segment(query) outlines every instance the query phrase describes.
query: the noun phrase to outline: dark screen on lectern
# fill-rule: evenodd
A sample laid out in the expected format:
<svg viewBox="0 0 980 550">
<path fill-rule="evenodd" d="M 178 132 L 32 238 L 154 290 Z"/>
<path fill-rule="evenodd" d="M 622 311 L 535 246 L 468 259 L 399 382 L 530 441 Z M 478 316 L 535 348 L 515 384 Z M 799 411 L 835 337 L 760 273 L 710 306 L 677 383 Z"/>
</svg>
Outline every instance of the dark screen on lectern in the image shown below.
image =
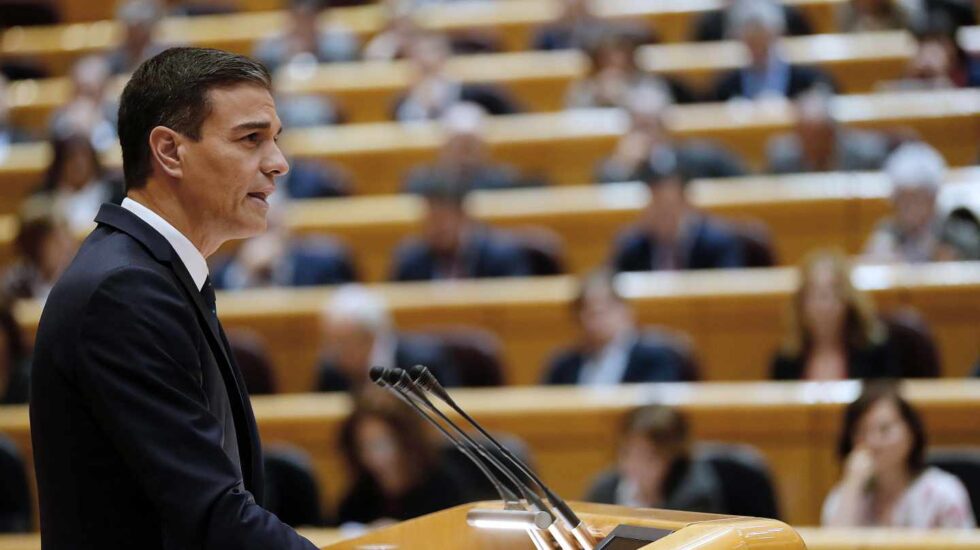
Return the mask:
<svg viewBox="0 0 980 550">
<path fill-rule="evenodd" d="M 611 532 L 595 550 L 637 550 L 672 533 L 673 532 L 668 530 L 621 525 Z"/>
</svg>

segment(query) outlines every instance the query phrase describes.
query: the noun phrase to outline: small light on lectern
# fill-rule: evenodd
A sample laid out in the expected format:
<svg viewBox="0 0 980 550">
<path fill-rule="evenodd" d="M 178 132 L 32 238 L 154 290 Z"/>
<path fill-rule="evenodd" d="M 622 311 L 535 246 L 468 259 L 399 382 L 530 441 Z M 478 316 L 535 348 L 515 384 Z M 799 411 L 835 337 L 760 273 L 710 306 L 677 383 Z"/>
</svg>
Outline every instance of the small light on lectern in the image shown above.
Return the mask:
<svg viewBox="0 0 980 550">
<path fill-rule="evenodd" d="M 519 510 L 498 510 L 474 509 L 467 513 L 467 524 L 480 529 L 507 530 L 547 529 L 552 522 L 551 515 L 543 511 L 536 512 Z"/>
</svg>

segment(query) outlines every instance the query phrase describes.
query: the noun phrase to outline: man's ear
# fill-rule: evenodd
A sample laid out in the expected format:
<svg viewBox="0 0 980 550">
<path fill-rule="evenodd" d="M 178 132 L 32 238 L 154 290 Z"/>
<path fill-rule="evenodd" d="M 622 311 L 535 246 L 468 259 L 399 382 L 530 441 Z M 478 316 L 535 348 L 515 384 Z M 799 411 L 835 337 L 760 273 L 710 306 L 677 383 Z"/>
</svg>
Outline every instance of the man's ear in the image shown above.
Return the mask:
<svg viewBox="0 0 980 550">
<path fill-rule="evenodd" d="M 172 129 L 162 126 L 156 126 L 151 131 L 149 137 L 149 143 L 151 155 L 164 173 L 173 178 L 181 179 L 183 174 L 182 167 L 182 160 L 179 153 L 179 146 L 183 137 Z"/>
</svg>

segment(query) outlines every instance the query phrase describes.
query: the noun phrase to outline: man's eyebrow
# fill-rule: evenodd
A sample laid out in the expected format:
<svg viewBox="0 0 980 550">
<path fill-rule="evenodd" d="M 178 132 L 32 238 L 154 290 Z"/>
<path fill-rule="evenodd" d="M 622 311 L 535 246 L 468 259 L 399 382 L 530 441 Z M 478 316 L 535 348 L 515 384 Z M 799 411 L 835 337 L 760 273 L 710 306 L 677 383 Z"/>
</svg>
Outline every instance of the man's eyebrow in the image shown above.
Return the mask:
<svg viewBox="0 0 980 550">
<path fill-rule="evenodd" d="M 237 125 L 231 130 L 235 132 L 246 130 L 254 130 L 267 129 L 271 128 L 271 122 L 265 121 L 249 121 Z"/>
</svg>

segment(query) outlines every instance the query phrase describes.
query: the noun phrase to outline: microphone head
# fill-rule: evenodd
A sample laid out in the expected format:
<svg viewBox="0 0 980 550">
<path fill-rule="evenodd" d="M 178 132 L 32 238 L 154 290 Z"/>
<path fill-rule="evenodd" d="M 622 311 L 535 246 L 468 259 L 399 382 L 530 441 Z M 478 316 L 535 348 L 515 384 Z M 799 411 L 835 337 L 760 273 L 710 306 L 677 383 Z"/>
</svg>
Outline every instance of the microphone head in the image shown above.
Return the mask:
<svg viewBox="0 0 980 550">
<path fill-rule="evenodd" d="M 407 370 L 409 374 L 416 384 L 428 391 L 433 393 L 446 401 L 452 399 L 429 369 L 423 365 L 416 365 Z"/>
<path fill-rule="evenodd" d="M 382 380 L 387 384 L 393 387 L 397 386 L 401 383 L 404 371 L 403 369 L 395 368 L 384 368 L 382 375 Z"/>
<path fill-rule="evenodd" d="M 386 384 L 385 377 L 385 373 L 388 369 L 384 367 L 378 366 L 372 366 L 369 371 L 369 379 L 374 383 L 378 385 L 382 385 Z"/>
</svg>

